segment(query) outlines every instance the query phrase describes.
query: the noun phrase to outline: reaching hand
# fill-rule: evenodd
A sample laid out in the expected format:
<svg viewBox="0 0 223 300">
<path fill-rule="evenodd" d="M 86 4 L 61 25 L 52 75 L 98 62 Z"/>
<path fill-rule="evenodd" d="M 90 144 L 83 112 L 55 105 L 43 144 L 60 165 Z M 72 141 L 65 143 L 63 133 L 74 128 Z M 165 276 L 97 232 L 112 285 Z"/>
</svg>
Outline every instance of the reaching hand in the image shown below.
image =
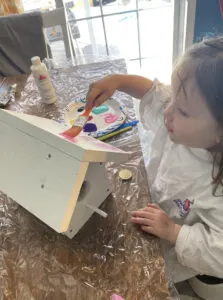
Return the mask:
<svg viewBox="0 0 223 300">
<path fill-rule="evenodd" d="M 93 83 L 89 86 L 89 88 L 86 99 L 86 110 L 95 106 L 99 106 L 102 104 L 112 96 L 118 87 L 119 84 L 118 75 L 112 75 L 105 77 L 102 79 Z"/>
</svg>

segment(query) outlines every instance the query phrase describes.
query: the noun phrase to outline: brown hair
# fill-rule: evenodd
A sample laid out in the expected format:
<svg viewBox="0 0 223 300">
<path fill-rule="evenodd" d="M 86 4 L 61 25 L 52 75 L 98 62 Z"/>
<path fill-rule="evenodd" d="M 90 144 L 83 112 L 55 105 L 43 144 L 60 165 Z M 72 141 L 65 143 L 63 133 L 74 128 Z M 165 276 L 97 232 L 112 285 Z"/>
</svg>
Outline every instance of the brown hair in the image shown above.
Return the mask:
<svg viewBox="0 0 223 300">
<path fill-rule="evenodd" d="M 203 42 L 196 44 L 184 54 L 183 60 L 192 59 L 195 70 L 195 79 L 200 91 L 204 98 L 213 116 L 223 131 L 223 37 L 213 38 L 215 39 L 204 40 Z M 223 140 L 217 149 L 212 151 L 213 155 L 213 169 L 212 174 L 214 187 L 213 190 L 213 195 L 218 196 L 223 196 L 217 194 L 218 187 L 223 186 Z"/>
</svg>

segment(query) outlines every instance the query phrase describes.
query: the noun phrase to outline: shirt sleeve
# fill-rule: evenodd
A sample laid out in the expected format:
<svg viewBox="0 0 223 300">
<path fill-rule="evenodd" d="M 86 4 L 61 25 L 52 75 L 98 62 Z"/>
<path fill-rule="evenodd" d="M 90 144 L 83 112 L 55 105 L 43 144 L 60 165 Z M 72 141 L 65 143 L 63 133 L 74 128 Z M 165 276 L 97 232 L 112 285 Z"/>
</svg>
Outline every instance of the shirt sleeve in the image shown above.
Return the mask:
<svg viewBox="0 0 223 300">
<path fill-rule="evenodd" d="M 208 209 L 209 210 L 203 209 L 200 213 L 199 219 L 202 221 L 191 226 L 187 225 L 183 225 L 180 231 L 176 242 L 175 249 L 177 256 L 178 261 L 183 265 L 188 267 L 196 271 L 197 273 L 202 274 L 223 278 L 223 261 L 222 257 L 223 253 L 223 223 L 222 221 L 223 209 L 220 208 L 223 204 L 223 197 L 218 197 L 218 199 L 214 198 L 208 200 L 214 202 L 212 208 Z M 204 204 L 205 207 L 205 201 Z"/>
<path fill-rule="evenodd" d="M 165 106 L 170 100 L 171 95 L 171 91 L 170 86 L 167 86 L 161 83 L 156 79 L 155 79 L 152 87 L 144 96 L 140 102 L 139 112 L 140 114 L 140 118 L 143 125 L 144 129 L 149 130 L 151 130 L 155 132 L 158 127 L 163 124 L 163 113 Z"/>
</svg>

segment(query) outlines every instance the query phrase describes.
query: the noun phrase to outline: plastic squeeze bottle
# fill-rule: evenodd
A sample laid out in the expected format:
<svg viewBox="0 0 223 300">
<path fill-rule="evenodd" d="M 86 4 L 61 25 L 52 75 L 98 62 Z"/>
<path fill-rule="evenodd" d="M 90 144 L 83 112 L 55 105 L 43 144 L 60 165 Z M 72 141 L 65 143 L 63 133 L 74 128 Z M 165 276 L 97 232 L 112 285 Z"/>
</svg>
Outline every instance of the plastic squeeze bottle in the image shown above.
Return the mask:
<svg viewBox="0 0 223 300">
<path fill-rule="evenodd" d="M 35 56 L 31 58 L 32 63 L 31 68 L 31 70 L 33 75 L 37 86 L 41 97 L 43 102 L 47 104 L 51 104 L 56 102 L 56 96 L 54 88 L 50 79 L 50 77 L 47 69 L 45 63 L 41 62 L 40 57 L 36 56 Z"/>
</svg>

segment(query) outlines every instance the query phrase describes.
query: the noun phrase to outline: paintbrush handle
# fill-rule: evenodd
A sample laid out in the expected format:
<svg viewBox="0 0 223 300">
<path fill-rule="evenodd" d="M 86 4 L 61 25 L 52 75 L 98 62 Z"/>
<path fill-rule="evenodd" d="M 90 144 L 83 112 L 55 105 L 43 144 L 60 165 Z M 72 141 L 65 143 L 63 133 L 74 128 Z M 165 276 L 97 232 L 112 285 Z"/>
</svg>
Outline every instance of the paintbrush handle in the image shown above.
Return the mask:
<svg viewBox="0 0 223 300">
<path fill-rule="evenodd" d="M 90 114 L 92 110 L 92 108 L 91 108 L 87 110 L 81 115 L 80 115 L 72 126 L 72 127 L 67 130 L 61 134 L 64 136 L 68 136 L 73 138 L 80 134 L 80 133 L 87 122 Z"/>
<path fill-rule="evenodd" d="M 83 113 L 83 114 L 79 116 L 75 122 L 72 127 L 81 127 L 81 128 L 85 126 L 85 125 L 88 120 L 88 118 L 92 110 L 92 108 L 87 110 Z"/>
<path fill-rule="evenodd" d="M 85 126 L 85 125 L 88 120 L 88 118 L 92 110 L 92 108 L 87 110 L 83 113 L 83 114 L 79 116 L 71 128 L 74 127 L 81 127 L 81 128 Z"/>
<path fill-rule="evenodd" d="M 88 117 L 92 111 L 93 108 L 91 108 L 87 110 L 81 115 L 87 117 Z"/>
</svg>

